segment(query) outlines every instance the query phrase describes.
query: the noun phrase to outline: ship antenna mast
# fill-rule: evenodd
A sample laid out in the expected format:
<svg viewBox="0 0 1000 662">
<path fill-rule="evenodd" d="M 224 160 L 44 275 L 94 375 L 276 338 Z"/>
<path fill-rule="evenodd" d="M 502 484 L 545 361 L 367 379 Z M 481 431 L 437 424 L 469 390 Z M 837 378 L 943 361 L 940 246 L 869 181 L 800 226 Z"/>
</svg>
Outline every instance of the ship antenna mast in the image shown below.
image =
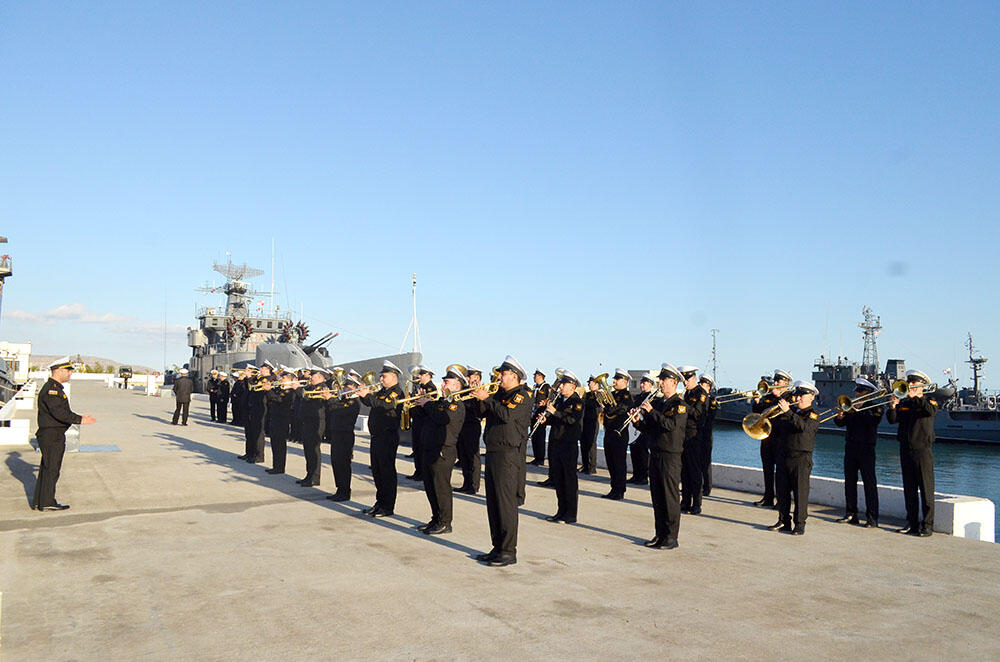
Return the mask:
<svg viewBox="0 0 1000 662">
<path fill-rule="evenodd" d="M 711 329 L 712 339 L 712 354 L 711 358 L 712 374 L 713 383 L 717 383 L 717 362 L 716 337 L 719 329 L 714 328 Z"/>
<path fill-rule="evenodd" d="M 982 370 L 982 366 L 989 360 L 981 356 L 974 357 L 974 352 L 973 339 L 970 331 L 968 335 L 968 340 L 966 344 L 969 350 L 969 358 L 968 362 L 972 368 L 973 372 L 973 387 L 976 399 L 979 398 L 980 391 L 979 386 L 980 371 Z"/>
<path fill-rule="evenodd" d="M 862 312 L 864 317 L 863 321 L 859 323 L 859 327 L 863 330 L 864 344 L 864 348 L 861 369 L 862 374 L 871 377 L 878 375 L 879 371 L 879 363 L 877 349 L 876 338 L 882 328 L 880 321 L 880 317 L 876 317 L 869 306 L 864 306 Z"/>
<path fill-rule="evenodd" d="M 412 274 L 412 295 L 413 311 L 411 320 L 400 346 L 399 352 L 401 353 L 411 330 L 414 332 L 413 345 L 413 352 L 422 352 L 422 347 L 417 316 L 416 297 L 417 277 L 415 273 Z"/>
</svg>

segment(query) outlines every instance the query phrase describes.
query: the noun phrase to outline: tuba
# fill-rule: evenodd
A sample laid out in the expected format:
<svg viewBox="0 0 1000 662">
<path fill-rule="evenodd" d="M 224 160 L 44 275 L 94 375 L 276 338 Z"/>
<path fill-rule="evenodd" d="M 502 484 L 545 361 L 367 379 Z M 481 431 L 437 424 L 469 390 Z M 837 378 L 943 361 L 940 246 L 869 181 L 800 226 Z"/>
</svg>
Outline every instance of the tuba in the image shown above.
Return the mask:
<svg viewBox="0 0 1000 662">
<path fill-rule="evenodd" d="M 609 375 L 608 373 L 603 373 L 595 378 L 595 380 L 599 385 L 599 389 L 596 393 L 596 398 L 599 404 L 605 407 L 614 406 L 616 402 L 612 389 L 607 382 Z"/>
</svg>

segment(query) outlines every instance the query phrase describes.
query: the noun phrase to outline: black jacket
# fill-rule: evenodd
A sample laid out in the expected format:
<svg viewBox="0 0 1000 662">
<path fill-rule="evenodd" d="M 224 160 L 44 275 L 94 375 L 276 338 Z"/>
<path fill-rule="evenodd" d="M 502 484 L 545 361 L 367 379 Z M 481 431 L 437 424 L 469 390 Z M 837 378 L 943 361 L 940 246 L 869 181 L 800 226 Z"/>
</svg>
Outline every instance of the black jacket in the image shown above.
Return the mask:
<svg viewBox="0 0 1000 662">
<path fill-rule="evenodd" d="M 671 398 L 658 397 L 650 401 L 653 410 L 649 412 L 643 412 L 640 419 L 635 425 L 638 430 L 648 432 L 647 438 L 650 451 L 655 452 L 681 453 L 683 449 L 687 419 L 687 406 L 679 395 L 675 393 Z"/>
<path fill-rule="evenodd" d="M 532 417 L 533 403 L 530 391 L 522 384 L 508 391 L 502 389 L 482 402 L 486 422 L 484 438 L 487 453 L 504 451 L 509 452 L 517 451 L 526 440 Z"/>
<path fill-rule="evenodd" d="M 555 406 L 557 412 L 546 415 L 546 424 L 552 428 L 549 438 L 550 446 L 576 446 L 582 434 L 583 425 L 584 407 L 583 401 L 577 393 L 573 393 L 569 398 L 562 398 Z"/>
<path fill-rule="evenodd" d="M 903 447 L 915 450 L 930 449 L 935 440 L 934 422 L 938 407 L 936 400 L 927 396 L 916 398 L 908 397 L 901 400 L 895 408 L 889 408 L 887 419 L 890 424 L 898 424 L 897 438 Z"/>
<path fill-rule="evenodd" d="M 702 427 L 703 421 L 708 404 L 708 396 L 700 386 L 696 386 L 695 388 L 685 391 L 683 399 L 687 407 L 687 415 L 685 431 L 685 438 L 684 442 L 685 446 L 697 445 L 701 439 Z"/>
<path fill-rule="evenodd" d="M 351 397 L 346 399 L 341 399 L 331 400 L 332 404 L 328 415 L 328 420 L 333 432 L 350 432 L 354 430 L 360 410 L 360 402 L 358 397 Z"/>
<path fill-rule="evenodd" d="M 51 428 L 66 430 L 71 425 L 81 423 L 82 417 L 71 410 L 62 384 L 50 377 L 39 391 L 38 402 L 37 424 L 39 430 Z"/>
<path fill-rule="evenodd" d="M 588 391 L 583 398 L 583 403 L 584 407 L 583 414 L 583 419 L 586 421 L 596 421 L 598 418 L 601 410 L 601 406 L 597 398 L 596 392 Z"/>
<path fill-rule="evenodd" d="M 188 376 L 182 376 L 175 379 L 172 389 L 175 395 L 177 403 L 188 403 L 191 401 L 191 397 L 194 387 L 193 380 Z"/>
<path fill-rule="evenodd" d="M 781 433 L 778 437 L 778 445 L 777 452 L 789 456 L 812 453 L 815 446 L 815 438 L 819 425 L 819 416 L 812 407 L 802 409 L 792 406 L 789 411 L 772 419 L 774 425 L 781 428 Z"/>
<path fill-rule="evenodd" d="M 441 453 L 443 448 L 456 448 L 458 437 L 465 419 L 465 406 L 463 402 L 450 402 L 442 398 L 427 402 L 421 408 L 424 418 L 424 426 L 421 439 L 425 452 L 435 455 Z"/>
<path fill-rule="evenodd" d="M 629 411 L 633 405 L 633 400 L 630 392 L 626 389 L 613 391 L 616 402 L 615 405 L 605 408 L 604 413 L 604 425 L 605 429 L 615 432 L 623 425 L 627 417 Z"/>
<path fill-rule="evenodd" d="M 383 388 L 362 398 L 361 402 L 370 408 L 368 423 L 369 432 L 373 435 L 383 435 L 395 433 L 398 437 L 399 427 L 400 407 L 395 402 L 403 396 L 403 392 L 398 384 L 390 388 Z"/>
<path fill-rule="evenodd" d="M 878 406 L 862 411 L 852 411 L 834 418 L 834 423 L 840 427 L 846 427 L 845 442 L 849 445 L 874 446 L 877 442 L 877 429 L 883 415 L 883 407 Z"/>
</svg>

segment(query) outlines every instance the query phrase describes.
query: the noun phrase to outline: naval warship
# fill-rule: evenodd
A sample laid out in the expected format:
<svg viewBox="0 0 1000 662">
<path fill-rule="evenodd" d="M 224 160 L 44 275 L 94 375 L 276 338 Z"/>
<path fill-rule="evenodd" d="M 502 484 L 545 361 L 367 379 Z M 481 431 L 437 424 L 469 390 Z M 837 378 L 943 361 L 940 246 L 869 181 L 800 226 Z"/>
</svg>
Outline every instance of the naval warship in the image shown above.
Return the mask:
<svg viewBox="0 0 1000 662">
<path fill-rule="evenodd" d="M 969 350 L 969 363 L 973 372 L 973 383 L 971 387 L 959 388 L 955 379 L 949 375 L 947 382 L 938 385 L 934 395 L 940 406 L 934 424 L 936 440 L 946 442 L 1000 444 L 1000 414 L 996 396 L 986 394 L 980 387 L 982 366 L 988 359 L 976 355 L 970 332 L 966 346 Z M 883 370 L 879 369 L 876 338 L 881 329 L 880 319 L 873 314 L 869 307 L 862 309 L 863 319 L 859 324 L 864 337 L 864 350 L 861 364 L 840 357 L 834 362 L 821 355 L 814 363 L 812 379 L 820 392 L 813 405 L 819 411 L 835 409 L 841 394 L 853 399 L 855 379 L 864 377 L 880 388 L 891 390 L 892 382 L 905 378 L 905 361 L 901 359 L 888 359 Z M 748 399 L 732 399 L 720 405 L 716 419 L 722 422 L 739 423 L 752 410 Z M 878 428 L 878 436 L 895 438 L 897 426 L 890 425 L 884 416 Z M 821 424 L 820 431 L 842 433 L 842 429 L 829 420 Z M 735 393 L 735 389 L 723 388 L 717 392 L 717 397 Z M 766 381 L 772 379 L 769 375 L 761 378 Z"/>
<path fill-rule="evenodd" d="M 338 366 L 364 374 L 370 371 L 378 372 L 386 359 L 403 369 L 405 375 L 422 360 L 421 352 L 410 352 L 335 363 L 327 346 L 338 335 L 331 332 L 306 345 L 309 329 L 302 321 L 294 322 L 288 314 L 266 313 L 260 308 L 255 316 L 251 308 L 253 298 L 271 293 L 252 290 L 249 280 L 265 272 L 243 264 L 235 265 L 231 259 L 225 264 L 213 263 L 213 270 L 225 277 L 226 281 L 222 287 L 205 286 L 195 289 L 200 292 L 226 295 L 225 308 L 203 307 L 197 311 L 198 328 L 188 328 L 188 344 L 192 350 L 192 357 L 187 365 L 198 392 L 206 392 L 211 370 L 230 372 L 250 364 L 261 365 L 266 359 L 276 366 L 282 364 L 295 369 L 316 366 L 327 368 Z"/>
</svg>

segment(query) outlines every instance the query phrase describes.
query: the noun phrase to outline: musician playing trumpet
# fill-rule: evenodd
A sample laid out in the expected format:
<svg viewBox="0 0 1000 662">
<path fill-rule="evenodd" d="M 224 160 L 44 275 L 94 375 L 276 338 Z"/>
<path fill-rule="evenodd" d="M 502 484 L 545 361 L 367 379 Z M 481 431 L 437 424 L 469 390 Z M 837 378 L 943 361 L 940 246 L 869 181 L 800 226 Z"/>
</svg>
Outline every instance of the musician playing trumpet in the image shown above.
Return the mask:
<svg viewBox="0 0 1000 662">
<path fill-rule="evenodd" d="M 460 400 L 448 397 L 431 398 L 427 395 L 416 400 L 416 405 L 421 409 L 423 422 L 422 439 L 424 488 L 431 510 L 430 522 L 418 528 L 424 533 L 430 535 L 446 534 L 452 531 L 453 500 L 450 479 L 457 455 L 457 442 L 465 417 L 465 404 Z M 442 382 L 442 393 L 455 393 L 468 384 L 464 366 L 453 364 L 448 367 Z"/>
<path fill-rule="evenodd" d="M 628 414 L 634 402 L 628 388 L 631 377 L 627 371 L 617 367 L 612 382 L 615 404 L 604 408 L 604 426 L 605 430 L 604 441 L 605 456 L 610 476 L 610 492 L 602 497 L 621 501 L 625 495 L 627 471 L 626 460 L 628 434 L 627 430 Z"/>
<path fill-rule="evenodd" d="M 577 522 L 578 500 L 578 477 L 576 471 L 577 446 L 583 428 L 583 402 L 575 389 L 581 384 L 573 371 L 565 370 L 553 387 L 559 390 L 560 399 L 554 403 L 550 400 L 542 415 L 542 422 L 551 428 L 549 439 L 549 460 L 552 484 L 556 491 L 558 506 L 555 514 L 546 518 L 549 522 L 560 522 L 573 523 Z"/>
</svg>

